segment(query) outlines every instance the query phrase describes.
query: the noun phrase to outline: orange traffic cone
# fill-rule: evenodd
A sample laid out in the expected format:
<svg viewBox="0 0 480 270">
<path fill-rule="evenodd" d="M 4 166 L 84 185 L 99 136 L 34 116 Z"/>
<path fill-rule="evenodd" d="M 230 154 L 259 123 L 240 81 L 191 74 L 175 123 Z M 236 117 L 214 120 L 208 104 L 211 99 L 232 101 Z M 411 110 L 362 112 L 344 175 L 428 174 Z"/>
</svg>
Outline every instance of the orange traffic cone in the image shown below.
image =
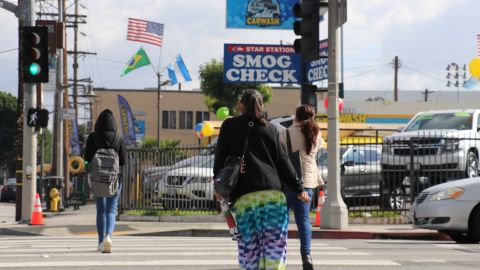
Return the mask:
<svg viewBox="0 0 480 270">
<path fill-rule="evenodd" d="M 31 221 L 30 221 L 29 225 L 44 225 L 43 215 L 42 210 L 40 199 L 40 197 L 38 193 L 36 193 L 36 195 L 34 205 L 34 209 L 32 215 Z"/>
<path fill-rule="evenodd" d="M 322 190 L 319 192 L 318 201 L 316 212 L 316 217 L 315 222 L 313 226 L 318 227 L 320 226 L 321 222 L 321 209 L 325 200 L 324 191 Z"/>
</svg>

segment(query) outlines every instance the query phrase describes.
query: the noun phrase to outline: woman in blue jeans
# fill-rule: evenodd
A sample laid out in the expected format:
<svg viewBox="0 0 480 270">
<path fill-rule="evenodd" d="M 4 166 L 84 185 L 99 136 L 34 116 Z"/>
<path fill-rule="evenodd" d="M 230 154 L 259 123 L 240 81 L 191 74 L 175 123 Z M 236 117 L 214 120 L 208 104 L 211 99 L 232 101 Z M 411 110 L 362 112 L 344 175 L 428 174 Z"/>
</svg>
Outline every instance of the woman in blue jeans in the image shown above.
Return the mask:
<svg viewBox="0 0 480 270">
<path fill-rule="evenodd" d="M 319 128 L 314 118 L 315 112 L 311 106 L 307 105 L 301 105 L 296 110 L 294 121 L 292 126 L 280 133 L 280 139 L 286 150 L 288 147 L 287 140 L 290 136 L 291 153 L 300 152 L 300 159 L 301 175 L 303 182 L 304 191 L 306 191 L 311 201 L 313 197 L 313 190 L 320 185 L 324 185 L 317 167 L 316 160 L 316 156 L 323 143 Z M 288 210 L 293 209 L 294 214 L 299 234 L 301 246 L 300 249 L 302 260 L 304 270 L 313 270 L 313 262 L 310 253 L 311 231 L 310 218 L 309 220 L 310 205 L 300 201 L 294 193 L 287 189 L 286 193 Z"/>
<path fill-rule="evenodd" d="M 87 163 L 91 163 L 94 156 L 98 149 L 114 149 L 117 154 L 118 154 L 120 167 L 124 165 L 126 160 L 126 152 L 123 139 L 117 132 L 115 120 L 112 112 L 108 108 L 100 113 L 95 124 L 94 131 L 88 137 L 85 151 L 84 158 Z M 104 253 L 112 253 L 112 235 L 115 224 L 115 215 L 122 185 L 120 175 L 119 177 L 119 186 L 115 195 L 111 197 L 96 197 L 96 204 L 97 214 L 96 221 L 98 237 L 98 246 L 97 251 Z"/>
</svg>

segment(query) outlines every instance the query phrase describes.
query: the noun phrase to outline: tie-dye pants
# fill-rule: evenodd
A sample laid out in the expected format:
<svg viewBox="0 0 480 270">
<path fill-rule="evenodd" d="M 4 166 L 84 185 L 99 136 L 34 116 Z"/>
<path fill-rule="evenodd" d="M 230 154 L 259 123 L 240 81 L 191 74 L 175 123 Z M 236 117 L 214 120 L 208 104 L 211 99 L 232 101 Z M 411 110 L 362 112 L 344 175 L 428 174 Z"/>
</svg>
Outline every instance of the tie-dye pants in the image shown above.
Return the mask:
<svg viewBox="0 0 480 270">
<path fill-rule="evenodd" d="M 283 192 L 274 190 L 267 190 L 265 191 L 259 191 L 243 195 L 236 201 L 234 206 L 237 222 L 238 231 L 242 238 L 238 242 L 239 259 L 240 269 L 245 270 L 284 270 L 286 267 L 286 255 L 288 224 L 286 199 Z"/>
</svg>

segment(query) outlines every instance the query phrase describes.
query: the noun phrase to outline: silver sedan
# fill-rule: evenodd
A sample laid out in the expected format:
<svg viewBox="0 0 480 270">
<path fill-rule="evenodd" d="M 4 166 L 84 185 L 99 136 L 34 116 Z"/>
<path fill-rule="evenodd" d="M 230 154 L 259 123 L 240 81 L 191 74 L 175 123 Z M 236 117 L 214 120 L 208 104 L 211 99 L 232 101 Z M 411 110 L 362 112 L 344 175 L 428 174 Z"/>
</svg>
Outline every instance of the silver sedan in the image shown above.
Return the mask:
<svg viewBox="0 0 480 270">
<path fill-rule="evenodd" d="M 412 222 L 414 227 L 419 228 L 435 230 L 448 234 L 453 240 L 459 243 L 476 243 L 480 242 L 480 177 L 472 178 L 453 181 L 433 186 L 424 190 L 416 197 L 415 201 L 410 210 L 409 217 L 410 222 Z"/>
</svg>

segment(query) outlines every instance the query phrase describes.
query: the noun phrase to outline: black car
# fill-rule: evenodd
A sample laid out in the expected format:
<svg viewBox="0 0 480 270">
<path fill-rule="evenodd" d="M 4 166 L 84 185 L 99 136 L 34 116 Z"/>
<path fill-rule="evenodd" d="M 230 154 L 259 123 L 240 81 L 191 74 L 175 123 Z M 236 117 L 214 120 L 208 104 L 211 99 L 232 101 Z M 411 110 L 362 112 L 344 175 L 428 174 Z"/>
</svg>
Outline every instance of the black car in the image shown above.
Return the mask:
<svg viewBox="0 0 480 270">
<path fill-rule="evenodd" d="M 8 178 L 3 186 L 1 186 L 0 193 L 0 201 L 2 202 L 6 201 L 15 200 L 16 198 L 16 178 Z"/>
</svg>

